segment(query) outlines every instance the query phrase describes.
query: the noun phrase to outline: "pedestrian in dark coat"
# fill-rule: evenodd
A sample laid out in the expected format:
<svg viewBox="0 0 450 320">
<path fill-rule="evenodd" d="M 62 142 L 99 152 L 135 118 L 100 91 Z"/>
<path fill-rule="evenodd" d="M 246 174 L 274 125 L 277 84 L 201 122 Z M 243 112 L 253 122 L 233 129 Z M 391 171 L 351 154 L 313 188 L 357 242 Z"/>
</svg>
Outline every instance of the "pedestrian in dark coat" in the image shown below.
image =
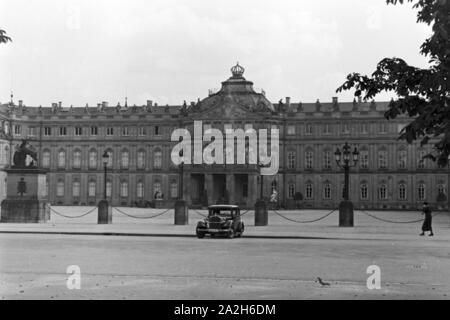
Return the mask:
<svg viewBox="0 0 450 320">
<path fill-rule="evenodd" d="M 432 229 L 432 214 L 430 207 L 429 207 L 427 202 L 424 202 L 423 205 L 422 214 L 426 216 L 425 217 L 422 227 L 422 233 L 419 235 L 424 236 L 426 231 L 428 231 L 430 232 L 429 236 L 433 236 L 434 235 Z"/>
</svg>

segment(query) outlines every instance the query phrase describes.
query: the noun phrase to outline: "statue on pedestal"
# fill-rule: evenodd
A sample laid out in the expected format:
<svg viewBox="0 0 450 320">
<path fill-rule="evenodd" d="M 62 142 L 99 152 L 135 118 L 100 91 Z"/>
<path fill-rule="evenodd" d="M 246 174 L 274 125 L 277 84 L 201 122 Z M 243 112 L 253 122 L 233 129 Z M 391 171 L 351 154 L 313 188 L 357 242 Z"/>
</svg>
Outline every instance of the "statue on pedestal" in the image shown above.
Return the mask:
<svg viewBox="0 0 450 320">
<path fill-rule="evenodd" d="M 31 146 L 28 146 L 28 142 L 24 139 L 23 139 L 21 144 L 18 146 L 17 150 L 14 154 L 13 159 L 14 165 L 11 167 L 16 169 L 23 168 L 37 168 L 37 153 L 33 150 Z M 32 159 L 31 163 L 27 166 L 26 161 L 28 154 Z"/>
</svg>

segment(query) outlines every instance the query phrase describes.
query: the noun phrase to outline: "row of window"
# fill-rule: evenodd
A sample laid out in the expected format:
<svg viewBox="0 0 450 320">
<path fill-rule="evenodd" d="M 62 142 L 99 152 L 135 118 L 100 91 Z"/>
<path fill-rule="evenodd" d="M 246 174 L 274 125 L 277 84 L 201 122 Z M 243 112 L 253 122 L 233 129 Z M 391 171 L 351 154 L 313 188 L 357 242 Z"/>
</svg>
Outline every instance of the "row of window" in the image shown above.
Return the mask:
<svg viewBox="0 0 450 320">
<path fill-rule="evenodd" d="M 62 136 L 67 136 L 69 131 L 68 130 L 69 128 L 65 126 L 53 127 L 45 126 L 43 129 L 43 136 L 52 136 L 52 134 L 56 132 L 57 135 Z M 119 130 L 121 136 L 131 136 L 131 127 L 127 126 L 119 127 L 106 127 L 106 136 L 114 136 L 115 130 Z M 96 137 L 99 133 L 99 126 L 91 126 L 86 129 L 85 133 Z M 78 126 L 69 129 L 73 130 L 73 136 L 83 136 L 83 127 Z M 141 126 L 137 128 L 137 132 L 138 136 L 147 136 L 148 128 Z M 28 127 L 27 136 L 36 136 L 38 127 Z M 22 125 L 14 125 L 14 135 L 22 135 Z M 161 135 L 160 126 L 153 126 L 153 134 L 157 136 Z"/>
<path fill-rule="evenodd" d="M 91 169 L 97 169 L 99 161 L 99 153 L 95 150 L 90 150 L 88 156 L 88 167 Z M 120 154 L 120 167 L 123 169 L 128 169 L 130 165 L 130 152 L 124 149 Z M 65 150 L 59 150 L 57 156 L 57 167 L 64 170 L 67 166 L 67 155 Z M 142 150 L 137 151 L 136 163 L 137 169 L 145 169 L 146 161 L 146 151 Z M 72 168 L 77 169 L 81 169 L 82 153 L 80 150 L 75 150 L 72 155 Z M 162 168 L 162 149 L 155 149 L 153 153 L 153 168 Z M 44 150 L 42 154 L 42 168 L 50 168 L 51 164 L 51 152 L 48 150 Z M 107 150 L 108 158 L 107 167 L 112 169 L 114 158 L 112 150 Z"/>
<path fill-rule="evenodd" d="M 161 182 L 157 181 L 153 183 L 153 187 L 150 195 L 146 197 L 155 199 L 160 198 L 164 198 L 164 194 L 162 193 L 162 189 Z M 58 180 L 56 187 L 56 197 L 64 197 L 66 192 L 66 185 L 64 180 Z M 96 197 L 97 191 L 101 191 L 97 189 L 97 182 L 93 180 L 88 182 L 87 195 L 89 197 Z M 121 181 L 119 185 L 119 193 L 120 197 L 129 197 L 129 183 L 126 181 Z M 169 188 L 169 197 L 173 199 L 178 198 L 178 183 L 175 181 L 171 181 Z M 72 184 L 72 198 L 79 198 L 81 195 L 81 183 L 78 181 L 74 181 Z M 144 184 L 141 180 L 136 185 L 136 195 L 137 199 L 143 199 L 145 195 Z M 112 193 L 112 188 L 113 186 L 111 181 L 107 179 L 106 186 L 106 193 L 107 197 L 111 197 Z M 47 191 L 48 189 L 48 182 L 47 184 Z"/>
<path fill-rule="evenodd" d="M 79 136 L 83 135 L 83 127 L 81 126 L 70 127 L 64 126 L 57 127 L 45 126 L 43 129 L 43 136 L 52 136 L 52 134 L 56 134 L 60 136 L 64 136 L 68 135 L 69 129 L 74 131 L 72 131 L 75 136 Z M 321 129 L 321 133 L 325 135 L 330 135 L 335 133 L 332 129 L 335 124 L 323 123 L 318 125 L 312 124 L 306 124 L 304 127 L 304 135 L 313 135 L 317 133 L 316 127 Z M 347 122 L 340 123 L 340 132 L 344 134 L 350 134 L 353 128 L 357 128 L 358 133 L 365 134 L 369 134 L 369 123 L 365 122 L 358 123 L 357 125 L 351 124 Z M 113 136 L 116 130 L 119 130 L 121 136 L 131 136 L 131 127 L 129 126 L 115 127 L 111 126 L 106 128 L 106 136 Z M 91 126 L 86 129 L 85 133 L 96 137 L 99 133 L 99 126 Z M 387 123 L 384 121 L 377 123 L 377 132 L 383 134 L 387 133 Z M 13 127 L 13 131 L 14 135 L 21 135 L 23 130 L 21 124 L 15 124 Z M 143 126 L 139 126 L 136 133 L 140 136 L 147 136 L 147 127 Z M 287 135 L 295 135 L 297 126 L 292 124 L 287 126 Z M 28 136 L 36 136 L 38 127 L 28 127 Z M 160 126 L 153 126 L 153 135 L 161 135 Z M 404 128 L 405 124 L 398 124 L 398 133 Z M 211 127 L 208 123 L 204 125 Z"/>
<path fill-rule="evenodd" d="M 322 188 L 322 199 L 327 200 L 332 200 L 332 184 L 329 182 L 324 182 Z M 305 185 L 304 194 L 304 198 L 307 200 L 314 200 L 314 186 L 312 182 L 307 182 Z M 359 192 L 359 196 L 361 200 L 369 200 L 369 185 L 365 182 L 360 184 Z M 378 186 L 378 200 L 388 200 L 388 185 L 383 183 Z M 398 200 L 407 200 L 407 187 L 406 183 L 399 183 L 398 186 Z M 417 186 L 417 199 L 421 201 L 426 200 L 426 185 L 423 183 L 419 183 Z M 295 183 L 291 182 L 288 185 L 288 198 L 294 198 L 296 191 L 296 187 Z M 438 194 L 446 194 L 445 185 L 440 183 L 437 187 Z M 277 189 L 275 180 L 272 184 L 272 192 Z M 344 192 L 344 188 L 342 185 L 341 188 L 342 192 Z"/>
<path fill-rule="evenodd" d="M 330 135 L 336 133 L 333 129 L 333 126 L 340 126 L 340 132 L 343 134 L 350 134 L 352 131 L 357 133 L 364 134 L 369 134 L 369 123 L 365 122 L 361 122 L 357 124 L 353 124 L 348 122 L 342 122 L 344 123 L 336 124 L 323 123 L 319 124 L 306 124 L 304 127 L 304 135 L 312 135 L 320 133 L 316 130 L 320 128 L 322 134 L 326 135 Z M 376 129 L 377 133 L 386 134 L 388 130 L 387 122 L 382 121 L 382 122 L 377 123 Z M 291 124 L 287 126 L 287 135 L 296 135 L 296 125 Z M 397 124 L 397 131 L 400 132 L 405 126 L 404 124 Z"/>
<path fill-rule="evenodd" d="M 88 157 L 88 167 L 92 169 L 98 168 L 99 153 L 95 150 L 90 150 Z M 378 153 L 378 168 L 385 169 L 388 167 L 388 150 L 380 150 Z M 323 169 L 331 169 L 334 157 L 333 151 L 328 150 L 323 153 Z M 366 150 L 361 150 L 359 157 L 359 165 L 361 169 L 369 169 L 369 152 Z M 402 169 L 407 169 L 407 150 L 400 150 L 398 154 L 397 168 Z M 130 160 L 130 152 L 126 150 L 121 152 L 120 157 L 120 167 L 124 169 L 129 168 Z M 305 152 L 305 169 L 313 169 L 315 162 L 313 151 L 309 150 Z M 153 153 L 153 168 L 161 168 L 162 164 L 162 149 L 156 149 Z M 80 150 L 75 150 L 72 157 L 72 167 L 79 170 L 81 167 L 82 154 Z M 297 160 L 296 151 L 288 151 L 287 156 L 287 165 L 288 169 L 295 169 Z M 146 151 L 140 149 L 137 153 L 137 169 L 144 169 L 146 161 Z M 66 151 L 58 150 L 57 168 L 66 168 Z M 42 157 L 42 166 L 45 168 L 50 168 L 51 154 L 49 150 L 44 150 Z M 426 161 L 422 158 L 428 153 L 423 150 L 419 152 L 417 167 L 423 169 L 426 165 Z M 113 153 L 111 149 L 107 151 L 109 157 L 107 166 L 112 169 L 113 159 Z M 5 154 L 9 154 L 9 150 L 5 150 Z"/>
<path fill-rule="evenodd" d="M 388 158 L 389 154 L 387 150 L 378 150 L 378 162 L 377 164 L 379 169 L 388 169 Z M 334 158 L 334 152 L 329 150 L 323 152 L 323 160 L 322 164 L 324 169 L 331 169 Z M 369 168 L 369 150 L 361 150 L 359 154 L 359 164 L 360 168 L 365 169 Z M 399 150 L 397 160 L 397 167 L 400 169 L 407 169 L 407 150 Z M 312 150 L 307 150 L 305 153 L 305 169 L 313 169 L 315 164 L 314 153 Z M 297 159 L 295 151 L 287 151 L 287 165 L 288 169 L 294 169 L 297 167 L 296 164 Z M 428 162 L 424 158 L 428 152 L 424 150 L 420 150 L 417 159 L 417 167 L 420 169 L 426 168 L 426 162 Z"/>
</svg>

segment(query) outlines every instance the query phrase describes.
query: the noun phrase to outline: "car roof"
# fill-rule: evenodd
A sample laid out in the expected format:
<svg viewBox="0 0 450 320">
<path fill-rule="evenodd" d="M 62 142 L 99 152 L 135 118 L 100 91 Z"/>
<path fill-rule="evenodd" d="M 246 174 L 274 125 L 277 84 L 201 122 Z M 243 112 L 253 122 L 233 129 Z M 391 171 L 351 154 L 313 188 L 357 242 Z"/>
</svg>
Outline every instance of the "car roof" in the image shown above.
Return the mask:
<svg viewBox="0 0 450 320">
<path fill-rule="evenodd" d="M 207 207 L 210 209 L 222 209 L 220 208 L 227 209 L 239 209 L 239 206 L 235 205 L 229 205 L 223 204 L 225 205 L 211 205 Z"/>
</svg>

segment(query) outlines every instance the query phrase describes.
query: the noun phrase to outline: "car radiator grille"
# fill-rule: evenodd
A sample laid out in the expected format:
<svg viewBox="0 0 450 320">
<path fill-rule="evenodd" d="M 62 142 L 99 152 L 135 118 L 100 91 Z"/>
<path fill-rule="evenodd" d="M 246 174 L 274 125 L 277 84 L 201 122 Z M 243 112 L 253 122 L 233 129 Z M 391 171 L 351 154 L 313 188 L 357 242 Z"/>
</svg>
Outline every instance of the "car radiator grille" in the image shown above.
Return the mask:
<svg viewBox="0 0 450 320">
<path fill-rule="evenodd" d="M 212 217 L 209 222 L 209 228 L 214 229 L 220 229 L 221 227 L 221 219 L 217 217 Z"/>
</svg>

